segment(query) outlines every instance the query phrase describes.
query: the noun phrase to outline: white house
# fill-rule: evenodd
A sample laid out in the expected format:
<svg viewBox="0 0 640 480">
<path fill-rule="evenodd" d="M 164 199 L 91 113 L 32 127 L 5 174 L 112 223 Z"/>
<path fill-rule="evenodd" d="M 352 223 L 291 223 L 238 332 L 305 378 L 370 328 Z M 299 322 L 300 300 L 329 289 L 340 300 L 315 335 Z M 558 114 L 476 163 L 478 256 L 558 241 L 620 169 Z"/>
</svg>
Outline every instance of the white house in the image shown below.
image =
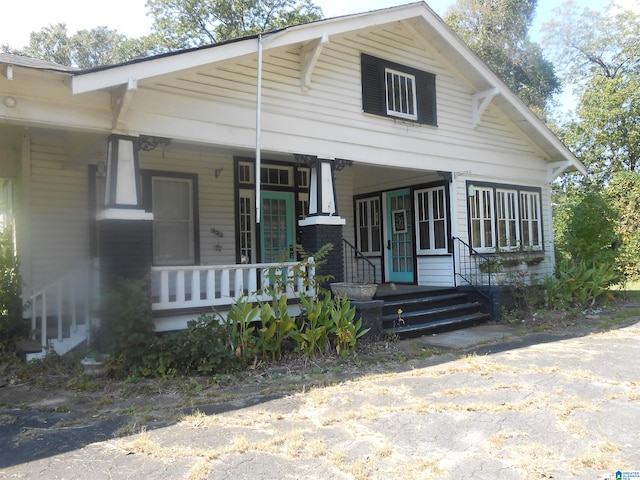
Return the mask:
<svg viewBox="0 0 640 480">
<path fill-rule="evenodd" d="M 152 275 L 155 311 L 175 312 L 158 323 L 160 329 L 179 327 L 179 310 L 228 304 L 237 292 L 257 287 L 262 265 L 283 260 L 296 242 L 315 247 L 325 241 L 348 242 L 376 267 L 376 282 L 449 288 L 469 284 L 483 254 L 536 257 L 526 269 L 534 276 L 552 273 L 554 253 L 549 184 L 566 170 L 586 171 L 576 158 L 423 1 L 387 9 L 312 22 L 264 34 L 85 71 L 0 53 L 0 178 L 10 180 L 25 298 L 31 300 L 34 325 L 52 311 L 60 317 L 77 285 L 91 285 L 90 265 L 98 258 L 103 274 Z M 339 246 L 333 267 L 338 279 L 355 256 Z M 91 305 L 73 308 L 72 329 L 81 332 Z"/>
</svg>

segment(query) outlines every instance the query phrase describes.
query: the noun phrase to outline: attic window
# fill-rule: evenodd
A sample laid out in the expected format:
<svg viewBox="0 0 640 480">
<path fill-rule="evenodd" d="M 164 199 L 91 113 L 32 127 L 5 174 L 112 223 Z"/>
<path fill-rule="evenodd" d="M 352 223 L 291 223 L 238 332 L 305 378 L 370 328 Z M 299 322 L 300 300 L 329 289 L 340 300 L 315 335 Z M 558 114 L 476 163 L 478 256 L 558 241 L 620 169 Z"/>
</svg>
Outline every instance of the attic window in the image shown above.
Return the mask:
<svg viewBox="0 0 640 480">
<path fill-rule="evenodd" d="M 387 115 L 396 116 L 413 120 L 417 120 L 417 113 L 415 89 L 415 76 L 387 68 L 385 69 L 386 85 L 387 107 Z"/>
<path fill-rule="evenodd" d="M 400 118 L 422 124 L 437 126 L 435 76 L 434 74 L 378 58 L 362 53 L 361 58 L 362 93 L 363 108 L 364 112 L 387 117 Z"/>
</svg>

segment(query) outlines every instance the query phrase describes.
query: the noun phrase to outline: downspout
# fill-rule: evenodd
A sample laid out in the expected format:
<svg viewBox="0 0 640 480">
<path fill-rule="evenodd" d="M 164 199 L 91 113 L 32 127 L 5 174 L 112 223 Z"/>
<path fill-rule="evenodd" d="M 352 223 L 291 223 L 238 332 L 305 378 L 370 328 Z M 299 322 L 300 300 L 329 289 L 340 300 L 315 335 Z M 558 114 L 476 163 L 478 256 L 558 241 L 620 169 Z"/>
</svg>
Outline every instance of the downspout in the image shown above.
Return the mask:
<svg viewBox="0 0 640 480">
<path fill-rule="evenodd" d="M 256 150 L 255 155 L 256 159 L 255 166 L 255 201 L 256 223 L 260 225 L 261 213 L 261 107 L 262 71 L 263 43 L 262 32 L 258 36 L 258 55 L 257 78 L 256 111 Z"/>
<path fill-rule="evenodd" d="M 261 124 L 262 74 L 263 52 L 263 42 L 285 33 L 288 30 L 284 29 L 263 38 L 262 32 L 258 34 L 258 55 L 257 78 L 256 107 L 256 138 L 255 155 L 256 159 L 255 172 L 255 199 L 256 223 L 259 224 L 261 216 L 261 153 Z"/>
</svg>

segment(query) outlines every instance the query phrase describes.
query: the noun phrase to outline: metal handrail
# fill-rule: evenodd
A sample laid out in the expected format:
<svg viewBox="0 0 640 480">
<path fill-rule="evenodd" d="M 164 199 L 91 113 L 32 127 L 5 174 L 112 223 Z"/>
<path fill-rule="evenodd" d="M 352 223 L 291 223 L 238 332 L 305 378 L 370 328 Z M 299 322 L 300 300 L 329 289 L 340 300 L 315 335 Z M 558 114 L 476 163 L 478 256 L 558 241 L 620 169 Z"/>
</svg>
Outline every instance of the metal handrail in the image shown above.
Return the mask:
<svg viewBox="0 0 640 480">
<path fill-rule="evenodd" d="M 376 266 L 361 252 L 352 244 L 347 240 L 343 238 L 345 270 L 345 281 L 359 283 L 377 283 L 376 270 Z"/>
<path fill-rule="evenodd" d="M 468 248 L 469 254 L 465 256 L 458 254 L 458 258 L 460 262 L 460 272 L 457 268 L 457 262 L 454 262 L 454 276 L 463 280 L 481 293 L 483 292 L 478 288 L 481 285 L 491 287 L 491 273 L 497 273 L 492 271 L 492 263 L 490 257 L 484 255 L 480 253 L 459 237 L 454 236 L 453 241 L 458 242 L 457 249 L 458 253 L 462 247 Z M 485 271 L 479 266 L 483 264 L 487 264 L 487 270 Z M 484 281 L 486 274 L 487 282 Z"/>
</svg>

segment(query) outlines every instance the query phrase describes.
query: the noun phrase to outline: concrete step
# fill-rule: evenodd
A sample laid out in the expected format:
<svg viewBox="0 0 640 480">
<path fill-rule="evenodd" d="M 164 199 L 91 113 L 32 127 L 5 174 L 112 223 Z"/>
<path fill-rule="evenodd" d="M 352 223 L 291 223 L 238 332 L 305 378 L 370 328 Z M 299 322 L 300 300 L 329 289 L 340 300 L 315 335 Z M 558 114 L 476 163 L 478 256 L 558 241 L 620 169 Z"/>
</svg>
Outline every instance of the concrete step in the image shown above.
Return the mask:
<svg viewBox="0 0 640 480">
<path fill-rule="evenodd" d="M 445 318 L 426 323 L 419 323 L 389 327 L 382 330 L 383 334 L 390 334 L 399 336 L 401 338 L 407 338 L 433 334 L 448 331 L 476 326 L 491 320 L 490 315 L 482 312 L 475 312 L 467 315 Z"/>
</svg>

